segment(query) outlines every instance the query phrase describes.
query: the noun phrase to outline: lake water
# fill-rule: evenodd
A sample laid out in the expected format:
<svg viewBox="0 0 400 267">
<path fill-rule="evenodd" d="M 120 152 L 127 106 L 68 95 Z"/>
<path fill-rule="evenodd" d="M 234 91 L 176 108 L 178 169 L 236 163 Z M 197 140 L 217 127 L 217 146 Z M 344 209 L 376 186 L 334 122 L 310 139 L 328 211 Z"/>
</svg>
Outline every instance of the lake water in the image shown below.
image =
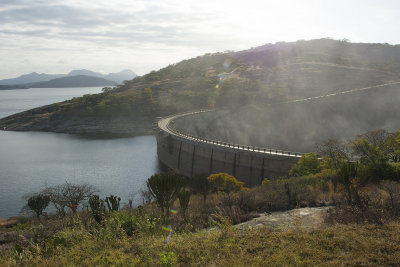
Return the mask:
<svg viewBox="0 0 400 267">
<path fill-rule="evenodd" d="M 88 183 L 94 185 L 102 196 L 116 194 L 122 198 L 122 202 L 127 203 L 130 198 L 138 202 L 137 192 L 145 187 L 146 179 L 160 170 L 159 162 L 156 153 L 156 141 L 154 136 L 146 136 L 106 140 L 88 139 L 66 134 L 31 132 L 10 132 L 0 131 L 0 219 L 18 215 L 25 202 L 22 198 L 26 194 L 39 191 L 45 187 L 64 183 L 67 181 L 73 183 Z M 0 91 L 0 117 L 2 117 L 31 108 L 64 100 L 85 94 L 99 92 L 101 88 L 73 88 L 39 89 Z"/>
<path fill-rule="evenodd" d="M 93 94 L 101 92 L 101 87 L 82 87 L 78 88 L 36 88 L 16 90 L 0 90 L 0 118 L 30 109 L 41 106 L 70 99 L 74 97 L 81 96 L 85 94 Z"/>
</svg>

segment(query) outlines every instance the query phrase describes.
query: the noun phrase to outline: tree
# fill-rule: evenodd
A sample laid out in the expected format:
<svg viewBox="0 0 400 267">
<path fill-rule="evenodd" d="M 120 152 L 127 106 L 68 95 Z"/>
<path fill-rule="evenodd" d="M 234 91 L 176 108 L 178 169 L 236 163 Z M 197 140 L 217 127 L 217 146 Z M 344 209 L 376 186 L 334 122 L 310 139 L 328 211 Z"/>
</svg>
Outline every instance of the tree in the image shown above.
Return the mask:
<svg viewBox="0 0 400 267">
<path fill-rule="evenodd" d="M 89 184 L 74 184 L 66 182 L 65 184 L 55 186 L 47 188 L 43 191 L 49 196 L 51 201 L 57 209 L 61 214 L 65 214 L 65 207 L 69 207 L 74 214 L 81 203 L 86 200 L 96 192 L 95 188 Z"/>
<path fill-rule="evenodd" d="M 352 187 L 352 182 L 355 181 L 357 174 L 359 165 L 358 162 L 350 162 L 350 161 L 342 164 L 340 168 L 337 173 L 340 181 L 344 186 L 346 190 L 348 202 L 350 205 L 353 201 L 353 192 L 358 203 L 359 205 L 359 198 L 357 192 L 357 188 L 354 187 L 354 184 Z"/>
<path fill-rule="evenodd" d="M 338 170 L 341 166 L 343 162 L 346 162 L 351 161 L 351 149 L 349 145 L 345 142 L 340 140 L 332 139 L 330 139 L 316 146 L 319 155 L 323 157 L 329 168 L 331 168 L 335 170 Z"/>
<path fill-rule="evenodd" d="M 352 142 L 354 152 L 360 156 L 361 163 L 370 164 L 379 164 L 388 161 L 390 152 L 388 148 L 385 144 L 387 139 L 391 135 L 387 131 L 383 130 L 374 130 L 376 131 L 371 131 L 361 135 L 358 135 L 357 139 Z"/>
<path fill-rule="evenodd" d="M 194 175 L 194 176 L 190 178 L 189 183 L 191 190 L 194 194 L 202 194 L 204 202 L 206 202 L 206 198 L 211 189 L 211 186 L 207 178 L 207 175 L 205 174 L 197 174 L 199 175 Z"/>
<path fill-rule="evenodd" d="M 385 145 L 388 151 L 390 160 L 395 163 L 396 163 L 400 162 L 400 129 L 395 133 L 391 134 L 390 136 L 386 138 L 385 143 Z"/>
<path fill-rule="evenodd" d="M 39 217 L 39 216 L 43 214 L 43 210 L 48 206 L 50 201 L 50 197 L 46 195 L 42 194 L 32 195 L 28 200 L 27 203 L 28 208 L 35 212 L 37 217 L 38 219 Z"/>
<path fill-rule="evenodd" d="M 223 191 L 227 193 L 234 191 L 236 192 L 245 190 L 248 189 L 244 187 L 244 183 L 237 180 L 234 176 L 230 175 L 227 173 L 218 173 L 216 174 L 212 174 L 207 177 L 207 180 L 216 191 Z"/>
<path fill-rule="evenodd" d="M 152 196 L 154 197 L 157 204 L 159 206 L 164 217 L 164 219 L 169 219 L 169 212 L 170 208 L 178 196 L 179 191 L 181 190 L 184 185 L 184 178 L 178 175 L 167 173 L 162 173 L 160 174 L 156 174 L 150 177 L 147 181 L 147 187 Z"/>
<path fill-rule="evenodd" d="M 321 170 L 321 168 L 319 160 L 315 153 L 309 153 L 302 155 L 298 162 L 293 166 L 289 173 L 290 176 L 304 176 L 319 173 Z"/>
<path fill-rule="evenodd" d="M 182 190 L 178 193 L 179 205 L 180 203 L 181 212 L 183 216 L 183 217 L 186 221 L 186 210 L 187 210 L 191 195 L 191 192 L 187 190 Z"/>
<path fill-rule="evenodd" d="M 394 179 L 396 175 L 393 167 L 389 163 L 392 154 L 392 150 L 390 146 L 388 146 L 388 141 L 392 135 L 384 130 L 374 130 L 358 136 L 358 138 L 352 142 L 354 153 L 358 155 L 360 160 L 361 166 L 360 173 L 365 182 L 370 181 L 377 181 L 383 179 Z"/>
<path fill-rule="evenodd" d="M 59 215 L 65 215 L 65 207 L 67 207 L 68 201 L 64 193 L 64 185 L 59 185 L 55 186 L 49 187 L 42 191 L 42 193 L 48 195 L 50 198 L 51 203 L 53 204 L 57 211 Z"/>
</svg>

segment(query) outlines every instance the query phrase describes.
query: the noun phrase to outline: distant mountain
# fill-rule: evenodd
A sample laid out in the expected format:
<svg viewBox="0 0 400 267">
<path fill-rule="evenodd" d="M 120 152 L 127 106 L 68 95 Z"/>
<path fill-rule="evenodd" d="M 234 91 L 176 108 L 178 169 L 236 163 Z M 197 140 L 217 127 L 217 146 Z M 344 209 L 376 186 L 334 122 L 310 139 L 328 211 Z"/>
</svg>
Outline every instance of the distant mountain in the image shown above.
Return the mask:
<svg viewBox="0 0 400 267">
<path fill-rule="evenodd" d="M 111 73 L 102 78 L 104 78 L 108 80 L 118 82 L 116 83 L 120 84 L 124 81 L 133 79 L 134 78 L 138 76 L 132 71 L 127 69 L 117 73 Z"/>
<path fill-rule="evenodd" d="M 35 72 L 31 72 L 33 73 L 22 75 L 16 78 L 13 78 L 0 80 L 0 85 L 16 85 L 32 83 L 47 81 L 57 78 L 64 77 L 67 75 L 63 74 L 39 74 Z"/>
<path fill-rule="evenodd" d="M 116 73 L 102 74 L 102 73 L 90 71 L 90 70 L 83 69 L 81 70 L 73 70 L 67 74 L 39 74 L 35 72 L 29 73 L 31 74 L 22 75 L 16 78 L 6 79 L 0 80 L 0 85 L 14 85 L 31 84 L 39 82 L 43 82 L 48 81 L 59 78 L 65 77 L 69 77 L 81 75 L 96 77 L 101 78 L 121 84 L 125 80 L 130 80 L 138 76 L 130 70 L 124 70 L 120 72 Z"/>
<path fill-rule="evenodd" d="M 0 90 L 22 89 L 35 88 L 58 88 L 79 87 L 85 87 L 108 86 L 116 86 L 117 84 L 116 82 L 110 81 L 103 78 L 84 75 L 76 75 L 76 76 L 56 78 L 49 81 L 33 83 L 14 85 L 0 85 Z"/>
</svg>

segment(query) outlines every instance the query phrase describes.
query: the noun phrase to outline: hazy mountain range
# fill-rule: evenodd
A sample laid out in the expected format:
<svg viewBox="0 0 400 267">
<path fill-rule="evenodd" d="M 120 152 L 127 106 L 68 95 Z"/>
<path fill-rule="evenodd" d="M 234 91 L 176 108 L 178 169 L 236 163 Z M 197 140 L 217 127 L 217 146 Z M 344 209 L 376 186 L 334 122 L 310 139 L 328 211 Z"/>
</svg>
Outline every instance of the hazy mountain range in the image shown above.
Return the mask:
<svg viewBox="0 0 400 267">
<path fill-rule="evenodd" d="M 83 69 L 81 70 L 73 70 L 67 74 L 44 74 L 46 73 L 39 74 L 35 72 L 28 74 L 22 75 L 16 78 L 6 79 L 0 80 L 0 88 L 18 89 L 16 88 L 48 87 L 44 82 L 48 82 L 53 81 L 48 84 L 61 84 L 68 85 L 64 87 L 69 87 L 82 86 L 76 84 L 88 84 L 85 86 L 109 86 L 119 84 L 126 80 L 131 80 L 137 76 L 133 71 L 129 70 L 124 70 L 117 73 L 101 74 L 103 73 L 95 72 L 88 70 Z M 84 79 L 84 81 L 78 82 L 79 78 Z M 45 86 L 38 86 L 42 84 Z M 61 78 L 63 80 L 57 80 Z M 91 77 L 92 79 L 87 78 Z"/>
</svg>

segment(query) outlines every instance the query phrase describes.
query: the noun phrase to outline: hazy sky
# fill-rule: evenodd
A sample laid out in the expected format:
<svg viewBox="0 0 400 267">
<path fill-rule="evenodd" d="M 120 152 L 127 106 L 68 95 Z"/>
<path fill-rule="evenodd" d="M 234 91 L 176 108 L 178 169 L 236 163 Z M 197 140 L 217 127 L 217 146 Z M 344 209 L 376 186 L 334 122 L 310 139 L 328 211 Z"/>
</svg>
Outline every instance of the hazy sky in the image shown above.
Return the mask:
<svg viewBox="0 0 400 267">
<path fill-rule="evenodd" d="M 182 0 L 0 0 L 0 79 L 8 78 L 35 71 L 41 73 L 65 73 L 73 69 L 87 69 L 103 72 L 115 72 L 128 68 L 141 75 L 179 61 L 206 53 L 230 50 L 240 50 L 268 43 L 327 37 L 338 39 L 346 38 L 353 42 L 387 42 L 393 44 L 400 44 L 400 0 L 282 0 L 238 1 L 200 0 L 196 1 Z"/>
</svg>

